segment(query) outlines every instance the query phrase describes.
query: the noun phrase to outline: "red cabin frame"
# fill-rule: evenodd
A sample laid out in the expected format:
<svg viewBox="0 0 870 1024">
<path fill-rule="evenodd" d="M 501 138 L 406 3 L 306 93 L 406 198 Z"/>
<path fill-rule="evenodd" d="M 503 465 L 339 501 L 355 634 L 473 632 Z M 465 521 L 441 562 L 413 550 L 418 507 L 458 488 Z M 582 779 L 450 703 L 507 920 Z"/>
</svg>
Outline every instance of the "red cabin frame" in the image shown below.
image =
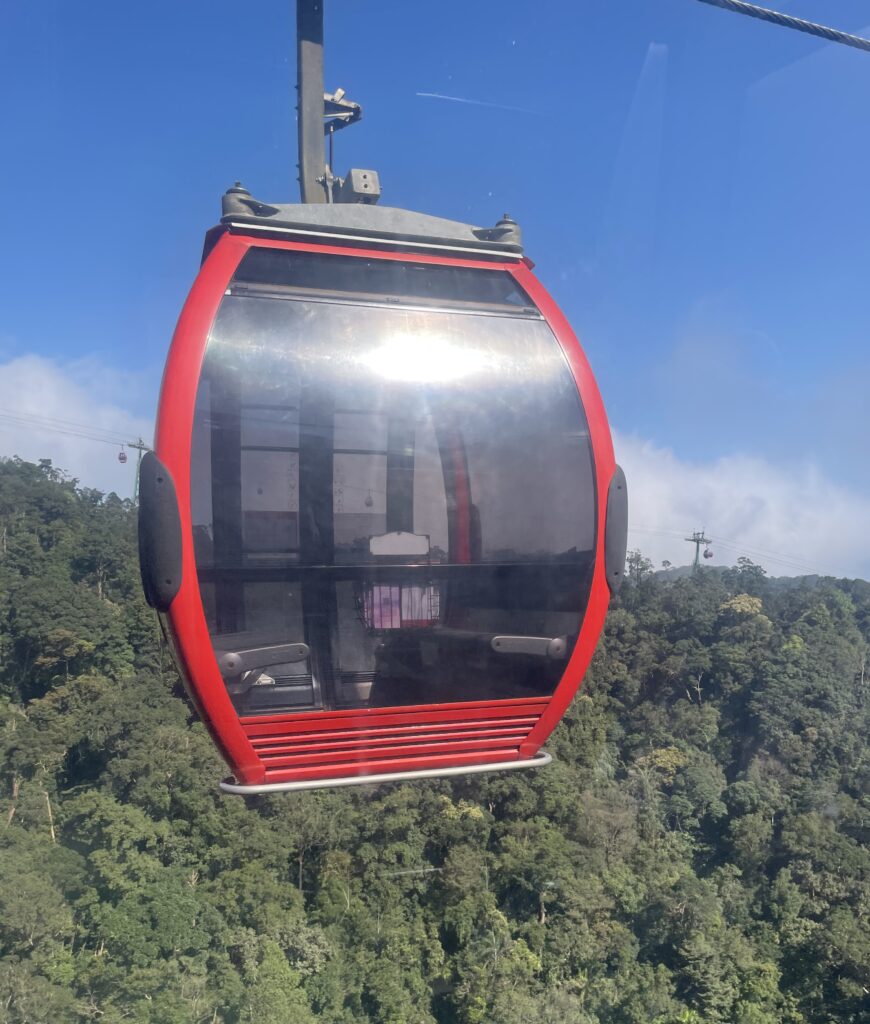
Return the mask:
<svg viewBox="0 0 870 1024">
<path fill-rule="evenodd" d="M 576 336 L 557 305 L 533 273 L 531 261 L 506 255 L 484 260 L 458 256 L 311 243 L 223 231 L 206 258 L 184 306 L 171 345 L 161 391 L 154 450 L 174 479 L 181 527 L 182 575 L 180 586 L 164 617 L 176 658 L 196 707 L 236 780 L 223 788 L 240 792 L 370 781 L 383 776 L 445 774 L 547 762 L 539 752 L 580 686 L 600 635 L 611 594 L 605 567 L 606 502 L 616 468 L 609 425 L 597 384 Z M 209 333 L 234 272 L 251 247 L 506 271 L 534 303 L 557 339 L 573 375 L 588 422 L 596 491 L 595 566 L 588 602 L 576 644 L 555 692 L 548 697 L 389 708 L 299 711 L 240 717 L 231 702 L 214 653 L 199 588 L 191 521 L 191 452 L 196 395 Z"/>
</svg>

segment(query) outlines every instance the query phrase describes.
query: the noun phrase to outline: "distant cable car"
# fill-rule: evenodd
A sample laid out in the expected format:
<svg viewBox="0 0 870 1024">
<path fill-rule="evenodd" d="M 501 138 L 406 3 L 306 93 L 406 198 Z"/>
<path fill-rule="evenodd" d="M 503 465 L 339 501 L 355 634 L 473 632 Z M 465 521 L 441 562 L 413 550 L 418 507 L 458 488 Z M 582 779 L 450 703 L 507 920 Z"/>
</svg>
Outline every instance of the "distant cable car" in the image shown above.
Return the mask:
<svg viewBox="0 0 870 1024">
<path fill-rule="evenodd" d="M 122 448 L 119 452 L 117 458 L 119 463 L 126 464 L 128 460 L 127 452 Z"/>
<path fill-rule="evenodd" d="M 146 597 L 161 615 L 190 694 L 234 776 L 221 787 L 230 792 L 252 793 L 535 766 L 550 760 L 540 749 L 576 692 L 599 637 L 611 593 L 623 577 L 626 543 L 626 490 L 597 386 L 573 332 L 524 257 L 517 225 L 507 217 L 490 230 L 372 204 L 379 188 L 375 172 L 351 171 L 346 180 L 316 177 L 338 200 L 278 206 L 259 202 L 238 184 L 224 196 L 221 224 L 207 234 L 204 259 L 178 323 L 164 375 L 154 451 L 143 455 L 140 476 L 140 552 Z"/>
<path fill-rule="evenodd" d="M 702 556 L 706 559 L 712 559 L 714 556 L 714 554 L 710 548 L 705 548 Z"/>
</svg>

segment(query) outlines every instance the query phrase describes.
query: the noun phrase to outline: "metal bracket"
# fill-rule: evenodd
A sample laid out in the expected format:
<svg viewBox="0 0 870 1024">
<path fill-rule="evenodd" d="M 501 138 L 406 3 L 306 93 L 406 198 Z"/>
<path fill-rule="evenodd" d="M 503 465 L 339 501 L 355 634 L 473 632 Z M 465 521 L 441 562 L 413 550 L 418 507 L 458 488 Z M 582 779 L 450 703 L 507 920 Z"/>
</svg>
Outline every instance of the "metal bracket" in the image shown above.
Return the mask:
<svg viewBox="0 0 870 1024">
<path fill-rule="evenodd" d="M 336 131 L 358 122 L 362 117 L 362 109 L 361 105 L 345 98 L 345 91 L 339 87 L 333 94 L 324 93 L 324 112 L 323 116 L 327 119 L 324 123 L 324 134 L 329 135 Z"/>
<path fill-rule="evenodd" d="M 237 651 L 215 651 L 219 667 L 223 678 L 231 678 L 239 676 L 246 672 L 278 664 L 294 663 L 305 660 L 311 654 L 308 645 L 302 642 L 286 644 L 272 645 Z"/>
</svg>

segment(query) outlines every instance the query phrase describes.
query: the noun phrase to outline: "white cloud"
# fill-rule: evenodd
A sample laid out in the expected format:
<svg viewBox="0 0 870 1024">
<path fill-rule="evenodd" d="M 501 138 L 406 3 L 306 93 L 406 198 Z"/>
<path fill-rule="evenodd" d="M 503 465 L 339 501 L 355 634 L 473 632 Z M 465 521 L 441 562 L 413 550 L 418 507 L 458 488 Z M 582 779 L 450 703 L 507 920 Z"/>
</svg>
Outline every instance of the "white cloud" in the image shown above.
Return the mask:
<svg viewBox="0 0 870 1024">
<path fill-rule="evenodd" d="M 132 497 L 135 483 L 136 452 L 132 452 L 125 466 L 116 458 L 121 447 L 75 436 L 75 431 L 115 435 L 124 440 L 134 440 L 141 436 L 150 445 L 153 432 L 152 420 L 132 414 L 125 406 L 138 402 L 142 386 L 138 378 L 112 369 L 91 358 L 64 365 L 37 355 L 25 355 L 0 364 L 0 455 L 17 456 L 30 462 L 49 457 L 55 466 L 80 480 L 83 485 L 116 492 L 123 497 Z M 71 432 L 65 433 L 45 429 L 39 422 L 47 419 Z"/>
<path fill-rule="evenodd" d="M 870 546 L 866 541 L 870 512 L 870 498 L 854 493 L 826 478 L 813 464 L 779 465 L 751 455 L 733 455 L 699 463 L 683 460 L 669 450 L 629 434 L 615 433 L 616 456 L 627 473 L 630 502 L 630 546 L 639 548 L 657 564 L 666 558 L 677 565 L 687 564 L 694 550 L 682 539 L 696 529 L 706 529 L 716 556 L 711 564 L 732 564 L 744 553 L 776 576 L 815 572 L 870 578 Z M 111 369 L 93 358 L 65 364 L 36 355 L 25 355 L 0 364 L 0 454 L 35 461 L 45 457 L 86 485 L 128 497 L 133 495 L 136 459 L 133 451 L 126 466 L 117 462 L 118 447 L 68 434 L 37 429 L 37 418 L 60 420 L 132 440 L 140 436 L 152 442 L 153 420 L 131 413 L 129 406 L 151 405 L 148 381 Z M 3 418 L 7 414 L 23 413 L 26 419 L 14 424 Z"/>
<path fill-rule="evenodd" d="M 740 555 L 747 555 L 773 575 L 799 575 L 809 571 L 840 576 L 870 578 L 870 546 L 867 542 L 870 500 L 831 481 L 813 464 L 777 465 L 758 457 L 736 454 L 701 463 L 683 461 L 669 450 L 630 435 L 615 434 L 616 456 L 627 475 L 630 507 L 629 547 L 638 548 L 657 564 L 665 558 L 676 565 L 688 564 L 695 550 L 682 539 L 703 528 L 712 540 L 713 564 L 734 564 Z"/>
</svg>

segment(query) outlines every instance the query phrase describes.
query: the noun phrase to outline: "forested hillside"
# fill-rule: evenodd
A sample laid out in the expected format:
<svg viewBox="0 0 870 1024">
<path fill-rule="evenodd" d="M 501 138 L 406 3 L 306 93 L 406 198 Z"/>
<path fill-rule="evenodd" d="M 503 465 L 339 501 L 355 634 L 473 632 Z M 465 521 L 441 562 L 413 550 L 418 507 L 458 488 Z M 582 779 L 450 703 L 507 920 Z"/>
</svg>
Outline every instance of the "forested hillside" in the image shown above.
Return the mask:
<svg viewBox="0 0 870 1024">
<path fill-rule="evenodd" d="M 870 583 L 824 580 L 780 588 L 755 565 L 664 582 L 636 555 L 630 581 L 614 607 L 587 683 L 549 745 L 556 763 L 538 772 L 243 800 L 217 791 L 224 768 L 186 702 L 150 611 L 139 594 L 133 505 L 77 487 L 47 465 L 0 461 L 0 708 L 3 764 L 0 833 L 0 1019 L 10 1024 L 70 1022 L 416 1024 L 857 1024 L 870 1020 L 870 806 L 866 652 L 870 635 Z"/>
</svg>

